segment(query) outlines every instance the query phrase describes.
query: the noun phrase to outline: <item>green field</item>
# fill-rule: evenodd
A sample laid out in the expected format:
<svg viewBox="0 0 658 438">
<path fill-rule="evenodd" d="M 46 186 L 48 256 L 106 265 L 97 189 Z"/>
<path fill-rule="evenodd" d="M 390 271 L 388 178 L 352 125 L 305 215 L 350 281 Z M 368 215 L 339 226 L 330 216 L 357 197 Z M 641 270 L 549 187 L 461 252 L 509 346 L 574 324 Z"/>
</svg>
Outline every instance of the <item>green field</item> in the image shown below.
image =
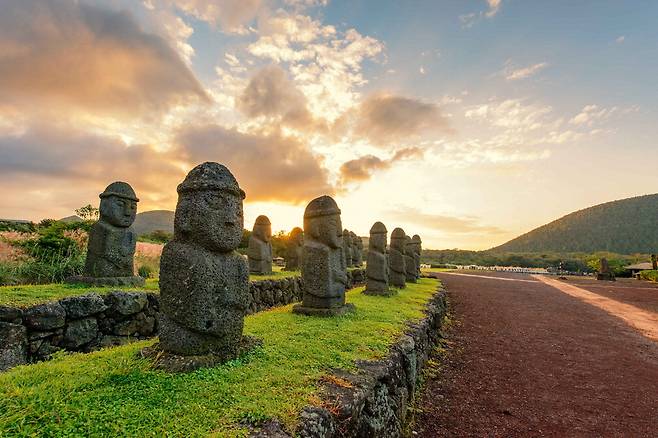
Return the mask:
<svg viewBox="0 0 658 438">
<path fill-rule="evenodd" d="M 154 341 L 145 341 L 86 354 L 80 353 L 61 355 L 50 361 L 16 368 L 0 375 L 0 436 L 208 436 L 244 436 L 247 430 L 240 422 L 279 418 L 290 431 L 295 428 L 298 413 L 307 405 L 319 402 L 319 379 L 333 368 L 352 369 L 356 359 L 380 359 L 404 330 L 406 321 L 420 319 L 426 304 L 436 290 L 439 282 L 433 279 L 422 279 L 416 284 L 410 284 L 396 296 L 389 298 L 365 296 L 358 287 L 348 292 L 347 300 L 356 306 L 356 313 L 334 318 L 316 318 L 293 314 L 287 306 L 247 316 L 245 320 L 245 333 L 263 339 L 263 346 L 244 358 L 210 369 L 204 369 L 186 374 L 171 374 L 151 369 L 150 362 L 136 357 L 138 350 Z"/>
<path fill-rule="evenodd" d="M 159 290 L 157 279 L 147 279 L 144 288 L 106 287 L 102 287 L 59 283 L 38 285 L 0 286 L 0 305 L 22 307 L 26 307 L 37 304 L 50 301 L 55 301 L 65 297 L 72 296 L 81 295 L 92 292 L 106 293 L 112 290 L 139 290 L 155 292 Z"/>
</svg>

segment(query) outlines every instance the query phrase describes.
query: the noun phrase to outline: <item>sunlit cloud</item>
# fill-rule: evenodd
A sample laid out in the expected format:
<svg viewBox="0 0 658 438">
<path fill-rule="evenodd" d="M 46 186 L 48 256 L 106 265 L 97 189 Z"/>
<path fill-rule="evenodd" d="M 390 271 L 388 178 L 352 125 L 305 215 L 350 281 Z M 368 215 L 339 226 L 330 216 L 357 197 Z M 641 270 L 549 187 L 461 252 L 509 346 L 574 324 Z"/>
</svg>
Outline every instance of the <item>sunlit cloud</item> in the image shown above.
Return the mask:
<svg viewBox="0 0 658 438">
<path fill-rule="evenodd" d="M 319 21 L 300 14 L 292 15 L 281 12 L 259 22 L 259 39 L 248 46 L 248 52 L 255 57 L 286 65 L 294 81 L 307 98 L 309 103 L 309 110 L 318 118 L 322 118 L 332 121 L 357 103 L 359 94 L 356 88 L 368 83 L 362 73 L 364 60 L 374 59 L 384 51 L 384 45 L 375 38 L 362 35 L 352 28 L 340 33 L 334 26 L 324 25 Z"/>
<path fill-rule="evenodd" d="M 535 75 L 546 68 L 549 64 L 545 62 L 537 63 L 526 67 L 518 68 L 513 66 L 509 61 L 503 71 L 503 74 L 506 80 L 511 81 L 526 79 L 530 77 Z"/>
<path fill-rule="evenodd" d="M 354 136 L 367 139 L 375 145 L 386 146 L 401 140 L 417 139 L 426 134 L 444 134 L 453 132 L 448 122 L 435 103 L 425 102 L 419 99 L 385 93 L 376 93 L 367 97 L 356 107 L 342 116 L 337 125 L 338 131 L 351 129 Z"/>
<path fill-rule="evenodd" d="M 388 217 L 402 222 L 419 226 L 425 229 L 439 230 L 443 234 L 486 234 L 491 235 L 505 233 L 505 231 L 498 227 L 482 224 L 479 218 L 473 217 L 462 217 L 428 213 L 416 208 L 406 208 L 402 209 L 391 210 L 386 213 Z"/>
<path fill-rule="evenodd" d="M 322 164 L 321 159 L 317 157 L 302 143 L 294 137 L 287 137 L 280 134 L 268 134 L 244 133 L 217 125 L 184 127 L 178 134 L 175 141 L 180 158 L 190 163 L 197 163 L 205 161 L 218 161 L 230 168 L 247 194 L 249 201 L 276 201 L 292 203 L 300 203 L 323 194 L 332 194 L 334 190 L 328 181 L 328 175 Z"/>
<path fill-rule="evenodd" d="M 206 93 L 191 71 L 164 39 L 156 35 L 145 33 L 129 13 L 112 11 L 86 4 L 61 0 L 46 1 L 27 0 L 5 3 L 0 19 L 0 40 L 3 48 L 0 52 L 0 100 L 25 109 L 51 107 L 55 110 L 81 110 L 121 117 L 152 116 L 177 104 L 208 99 Z"/>
<path fill-rule="evenodd" d="M 277 65 L 271 65 L 263 68 L 252 77 L 244 90 L 237 100 L 237 107 L 250 118 L 261 117 L 268 119 L 268 123 L 275 122 L 305 130 L 314 130 L 323 128 L 321 124 L 316 122 L 309 111 L 306 97 L 287 76 L 285 71 Z"/>
<path fill-rule="evenodd" d="M 225 32 L 243 34 L 248 32 L 246 26 L 256 18 L 259 12 L 264 5 L 262 0 L 159 0 L 163 2 L 173 5 L 186 14 L 190 15 L 198 19 L 220 28 Z"/>
<path fill-rule="evenodd" d="M 409 147 L 397 151 L 389 159 L 383 159 L 374 155 L 366 155 L 343 163 L 340 168 L 340 176 L 342 185 L 352 182 L 359 182 L 367 180 L 371 178 L 375 172 L 391 168 L 395 164 L 400 160 L 415 159 L 423 158 L 423 150 L 417 147 Z"/>
</svg>

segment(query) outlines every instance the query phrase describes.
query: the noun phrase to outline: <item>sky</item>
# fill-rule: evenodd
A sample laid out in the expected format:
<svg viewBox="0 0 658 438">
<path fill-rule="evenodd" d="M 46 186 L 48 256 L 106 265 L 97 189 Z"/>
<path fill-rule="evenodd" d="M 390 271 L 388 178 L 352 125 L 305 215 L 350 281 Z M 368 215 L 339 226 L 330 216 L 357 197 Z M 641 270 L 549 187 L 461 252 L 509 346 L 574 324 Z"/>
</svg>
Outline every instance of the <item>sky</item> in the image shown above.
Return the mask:
<svg viewBox="0 0 658 438">
<path fill-rule="evenodd" d="M 80 206 L 98 203 L 98 194 L 113 180 L 130 182 L 140 198 L 139 211 L 176 208 L 176 187 L 191 168 L 204 161 L 218 161 L 230 169 L 245 192 L 245 228 L 251 228 L 258 214 L 268 215 L 275 231 L 301 226 L 304 208 L 312 198 L 329 193 L 339 202 L 344 226 L 365 237 L 375 220 L 422 236 L 425 248 L 487 249 L 578 209 L 617 199 L 658 192 L 658 84 L 658 2 L 634 0 L 523 0 L 344 0 L 0 0 L 0 217 L 36 220 L 69 216 Z"/>
</svg>

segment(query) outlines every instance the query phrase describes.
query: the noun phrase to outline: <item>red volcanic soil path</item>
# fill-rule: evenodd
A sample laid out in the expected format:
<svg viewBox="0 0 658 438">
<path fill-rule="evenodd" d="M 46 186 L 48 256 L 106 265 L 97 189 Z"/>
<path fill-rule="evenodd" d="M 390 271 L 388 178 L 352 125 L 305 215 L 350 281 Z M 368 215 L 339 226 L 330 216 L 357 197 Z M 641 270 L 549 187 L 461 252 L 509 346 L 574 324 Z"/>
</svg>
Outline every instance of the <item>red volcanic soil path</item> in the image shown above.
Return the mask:
<svg viewBox="0 0 658 438">
<path fill-rule="evenodd" d="M 650 296 L 639 299 L 640 290 L 624 290 L 619 293 L 628 304 L 604 308 L 591 304 L 595 299 L 585 290 L 582 298 L 570 288 L 568 293 L 530 276 L 510 275 L 453 275 L 446 273 L 437 275 L 447 287 L 455 321 L 448 330 L 446 342 L 447 350 L 439 359 L 439 371 L 427 380 L 418 404 L 421 409 L 413 428 L 415 437 L 460 436 L 526 437 L 531 436 L 615 436 L 641 437 L 658 436 L 658 344 L 613 313 L 628 310 L 631 301 L 642 302 L 642 311 L 650 311 L 658 301 L 658 295 L 651 290 L 644 291 Z M 607 285 L 604 305 L 615 299 L 613 286 Z M 588 290 L 596 294 L 596 284 Z"/>
</svg>

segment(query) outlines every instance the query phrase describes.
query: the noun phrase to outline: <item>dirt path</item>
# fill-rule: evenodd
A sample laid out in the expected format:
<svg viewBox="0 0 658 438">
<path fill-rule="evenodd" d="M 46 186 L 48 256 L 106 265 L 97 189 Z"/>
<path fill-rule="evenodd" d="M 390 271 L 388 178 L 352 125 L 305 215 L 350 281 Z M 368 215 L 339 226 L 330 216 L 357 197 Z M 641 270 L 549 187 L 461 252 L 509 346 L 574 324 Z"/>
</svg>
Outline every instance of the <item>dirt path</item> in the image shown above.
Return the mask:
<svg viewBox="0 0 658 438">
<path fill-rule="evenodd" d="M 418 415 L 415 430 L 421 437 L 454 436 L 612 436 L 646 437 L 658 435 L 658 344 L 641 335 L 622 320 L 577 298 L 538 281 L 503 281 L 485 276 L 437 274 L 447 285 L 456 320 L 448 336 L 449 349 L 436 376 L 427 382 L 420 401 L 423 412 Z M 513 276 L 527 280 L 534 278 Z"/>
</svg>

